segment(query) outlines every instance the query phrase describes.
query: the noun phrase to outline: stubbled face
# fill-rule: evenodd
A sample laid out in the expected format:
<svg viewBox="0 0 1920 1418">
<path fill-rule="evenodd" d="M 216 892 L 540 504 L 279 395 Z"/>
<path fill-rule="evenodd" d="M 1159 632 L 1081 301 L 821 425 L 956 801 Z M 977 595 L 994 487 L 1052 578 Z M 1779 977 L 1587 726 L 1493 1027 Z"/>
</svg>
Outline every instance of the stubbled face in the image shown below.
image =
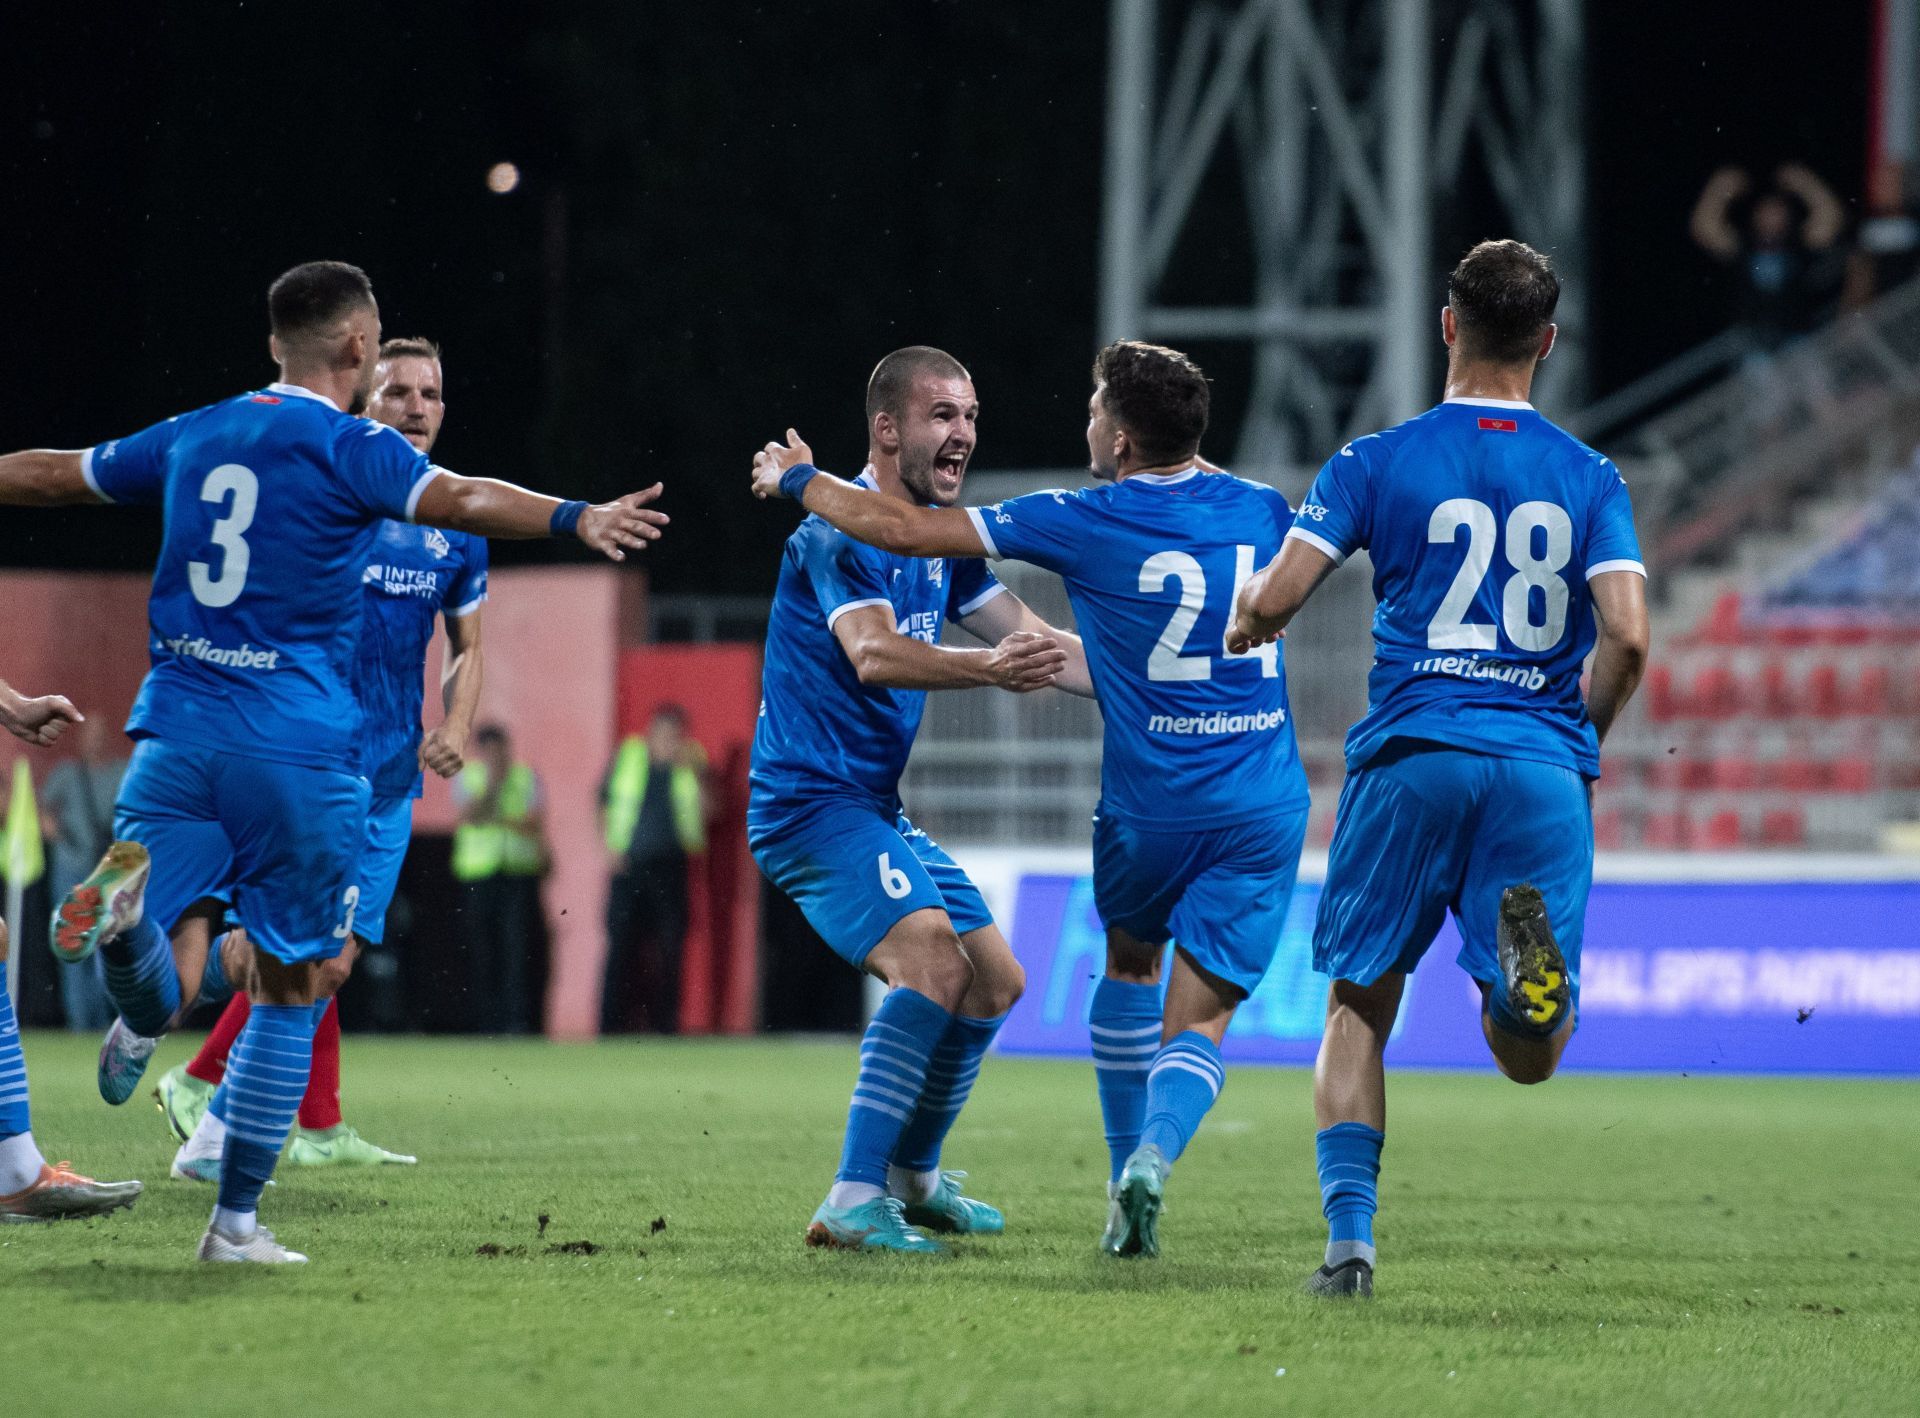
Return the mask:
<svg viewBox="0 0 1920 1418">
<path fill-rule="evenodd" d="M 420 453 L 430 453 L 436 441 L 445 415 L 440 361 L 422 356 L 401 355 L 379 363 L 367 412 L 372 418 L 401 432 Z"/>
<path fill-rule="evenodd" d="M 1106 406 L 1104 398 L 1105 384 L 1097 385 L 1089 400 L 1089 419 L 1087 433 L 1090 472 L 1098 480 L 1111 481 L 1118 475 L 1119 465 L 1117 446 L 1120 435 L 1118 424 Z"/>
<path fill-rule="evenodd" d="M 925 376 L 916 380 L 897 425 L 899 470 L 902 481 L 918 502 L 949 508 L 958 502 L 977 437 L 978 403 L 973 384 L 968 379 Z"/>
</svg>

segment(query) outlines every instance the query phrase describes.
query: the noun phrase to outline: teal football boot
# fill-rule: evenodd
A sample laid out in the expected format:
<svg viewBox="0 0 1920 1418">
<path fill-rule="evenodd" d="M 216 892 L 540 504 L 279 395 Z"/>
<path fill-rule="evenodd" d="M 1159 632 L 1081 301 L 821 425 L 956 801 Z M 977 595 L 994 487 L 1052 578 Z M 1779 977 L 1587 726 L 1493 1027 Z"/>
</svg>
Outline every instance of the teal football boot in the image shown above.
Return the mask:
<svg viewBox="0 0 1920 1418">
<path fill-rule="evenodd" d="M 1151 1259 L 1159 1255 L 1157 1224 L 1163 1205 L 1164 1188 L 1171 1165 L 1157 1147 L 1145 1143 L 1128 1158 L 1115 1190 L 1109 1221 L 1101 1242 L 1104 1252 L 1117 1257 L 1141 1256 Z"/>
<path fill-rule="evenodd" d="M 896 1198 L 884 1195 L 852 1207 L 836 1208 L 823 1203 L 814 1216 L 805 1235 L 806 1244 L 811 1247 L 854 1250 L 879 1249 L 930 1255 L 945 1254 L 946 1248 L 907 1224 L 903 1202 Z"/>
<path fill-rule="evenodd" d="M 1005 1218 L 999 1210 L 988 1204 L 962 1195 L 959 1183 L 968 1174 L 963 1171 L 941 1171 L 939 1184 L 931 1195 L 923 1200 L 905 1202 L 904 1217 L 910 1225 L 945 1234 L 998 1235 L 1005 1231 Z"/>
</svg>

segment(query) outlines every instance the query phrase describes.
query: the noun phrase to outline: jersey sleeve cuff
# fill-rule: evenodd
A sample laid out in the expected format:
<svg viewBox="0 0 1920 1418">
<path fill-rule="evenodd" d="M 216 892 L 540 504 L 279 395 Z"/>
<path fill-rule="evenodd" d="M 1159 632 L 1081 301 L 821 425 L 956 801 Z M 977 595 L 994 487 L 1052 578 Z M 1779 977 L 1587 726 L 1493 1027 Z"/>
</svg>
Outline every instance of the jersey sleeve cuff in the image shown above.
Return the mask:
<svg viewBox="0 0 1920 1418">
<path fill-rule="evenodd" d="M 1007 587 L 1002 583 L 996 581 L 970 600 L 958 607 L 955 614 L 957 618 L 963 619 L 993 599 L 1007 591 Z"/>
<path fill-rule="evenodd" d="M 487 599 L 487 595 L 483 592 L 457 607 L 443 609 L 444 617 L 454 619 L 462 618 L 478 610 Z"/>
<path fill-rule="evenodd" d="M 81 453 L 81 469 L 83 480 L 96 497 L 106 504 L 115 501 L 104 491 L 97 480 L 94 467 L 95 447 L 89 447 Z"/>
<path fill-rule="evenodd" d="M 1322 552 L 1332 560 L 1336 566 L 1344 564 L 1348 554 L 1331 541 L 1320 535 L 1296 524 L 1287 531 L 1285 540 L 1299 540 Z"/>
<path fill-rule="evenodd" d="M 837 607 L 827 615 L 827 626 L 830 631 L 838 619 L 848 612 L 867 606 L 884 606 L 891 612 L 894 608 L 891 602 L 883 598 L 864 598 L 845 602 Z"/>
<path fill-rule="evenodd" d="M 430 464 L 426 471 L 422 473 L 412 486 L 405 503 L 405 517 L 410 524 L 414 521 L 418 504 L 428 484 L 444 472 L 443 468 Z"/>
<path fill-rule="evenodd" d="M 1642 562 L 1631 559 L 1616 559 L 1597 563 L 1587 568 L 1585 575 L 1589 581 L 1598 575 L 1614 572 L 1628 572 L 1640 575 L 1644 580 L 1646 572 Z"/>
<path fill-rule="evenodd" d="M 988 527 L 982 510 L 976 507 L 966 507 L 966 511 L 980 539 L 986 556 L 995 561 L 1003 559 L 1003 555 L 998 548 Z"/>
</svg>

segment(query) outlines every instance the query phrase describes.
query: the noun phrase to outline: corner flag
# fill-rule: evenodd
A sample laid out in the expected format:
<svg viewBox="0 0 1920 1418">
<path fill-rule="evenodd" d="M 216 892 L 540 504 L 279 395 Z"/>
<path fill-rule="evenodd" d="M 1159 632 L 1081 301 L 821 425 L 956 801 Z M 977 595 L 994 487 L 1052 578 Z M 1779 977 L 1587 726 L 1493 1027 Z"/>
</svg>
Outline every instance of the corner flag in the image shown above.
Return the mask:
<svg viewBox="0 0 1920 1418">
<path fill-rule="evenodd" d="M 11 794 L 5 821 L 4 836 L 0 838 L 0 870 L 9 885 L 17 889 L 23 889 L 38 879 L 44 871 L 44 850 L 30 766 L 24 756 L 15 759 Z"/>
</svg>

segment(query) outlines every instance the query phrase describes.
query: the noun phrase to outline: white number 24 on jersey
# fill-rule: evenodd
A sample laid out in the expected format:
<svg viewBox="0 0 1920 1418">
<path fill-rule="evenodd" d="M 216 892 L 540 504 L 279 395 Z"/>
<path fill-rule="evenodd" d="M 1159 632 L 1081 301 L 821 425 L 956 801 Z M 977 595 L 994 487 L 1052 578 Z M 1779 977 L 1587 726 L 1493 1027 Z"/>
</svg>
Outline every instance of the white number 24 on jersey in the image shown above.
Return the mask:
<svg viewBox="0 0 1920 1418">
<path fill-rule="evenodd" d="M 1569 586 L 1560 574 L 1572 557 L 1572 525 L 1568 513 L 1557 504 L 1532 500 L 1513 508 L 1504 527 L 1505 557 L 1516 573 L 1506 582 L 1501 595 L 1501 626 L 1509 642 L 1522 651 L 1539 652 L 1552 649 L 1565 635 L 1570 599 Z M 1428 645 L 1433 649 L 1492 651 L 1499 648 L 1496 626 L 1465 619 L 1492 564 L 1497 537 L 1495 512 L 1487 504 L 1470 498 L 1454 498 L 1437 505 L 1430 517 L 1428 543 L 1453 546 L 1463 525 L 1468 531 L 1465 558 L 1428 628 Z M 1535 623 L 1533 590 L 1542 592 L 1543 618 Z M 1535 556 L 1535 532 L 1545 532 L 1544 556 Z"/>
<path fill-rule="evenodd" d="M 1150 681 L 1210 681 L 1215 666 L 1212 654 L 1183 654 L 1189 634 L 1205 608 L 1208 586 L 1205 572 L 1197 559 L 1185 551 L 1167 550 L 1149 556 L 1140 569 L 1138 585 L 1141 593 L 1159 594 L 1170 579 L 1178 583 L 1180 601 L 1148 658 L 1147 672 Z M 1243 543 L 1236 548 L 1235 574 L 1226 607 L 1228 623 L 1241 587 L 1254 573 L 1255 547 Z M 1277 645 L 1268 644 L 1241 658 L 1260 661 L 1265 678 L 1278 676 Z M 1223 634 L 1222 655 L 1226 653 Z"/>
</svg>

